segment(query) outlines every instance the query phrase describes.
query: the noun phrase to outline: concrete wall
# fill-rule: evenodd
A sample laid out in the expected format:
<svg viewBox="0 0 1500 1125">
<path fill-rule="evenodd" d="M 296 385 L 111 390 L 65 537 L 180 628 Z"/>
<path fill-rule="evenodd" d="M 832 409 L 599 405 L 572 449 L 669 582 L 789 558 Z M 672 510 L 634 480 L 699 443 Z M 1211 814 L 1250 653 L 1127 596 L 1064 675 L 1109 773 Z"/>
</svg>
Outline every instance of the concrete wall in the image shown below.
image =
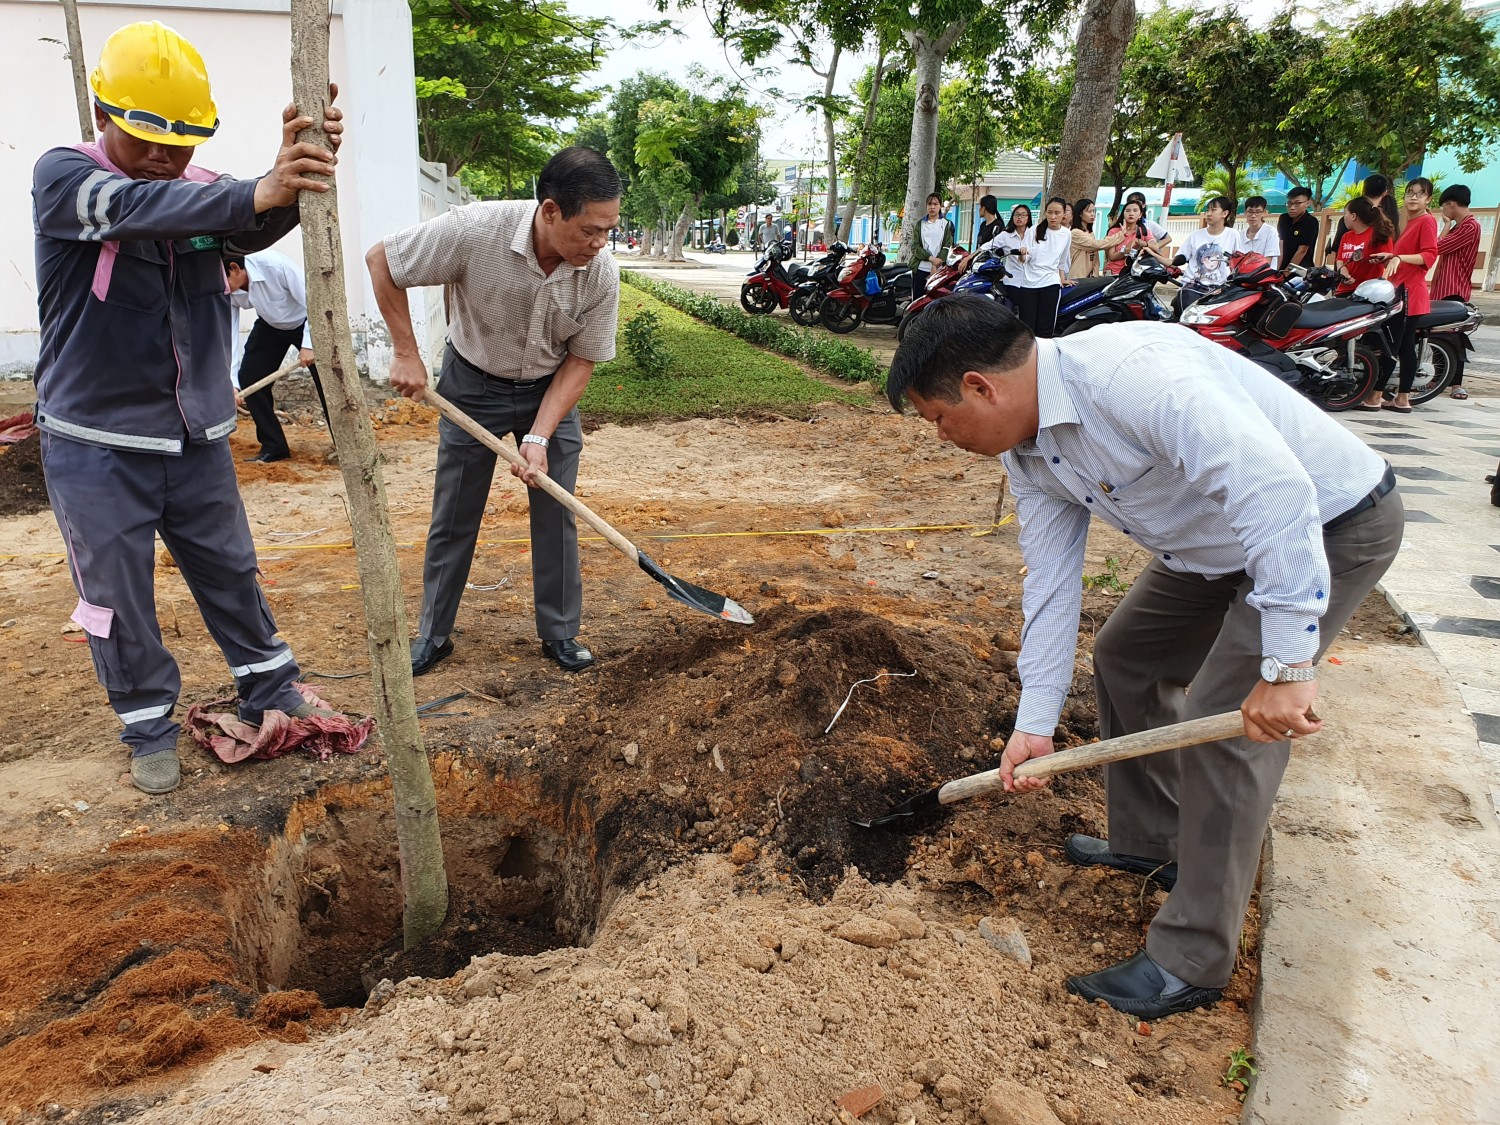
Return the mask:
<svg viewBox="0 0 1500 1125">
<path fill-rule="evenodd" d="M 364 250 L 383 236 L 421 220 L 422 176 L 418 154 L 409 8 L 404 0 L 360 0 L 335 5 L 329 65 L 348 124 L 339 167 L 340 213 L 351 319 L 357 346 L 372 378 L 384 379 L 390 356 L 363 264 Z M 0 374 L 29 374 L 37 353 L 37 319 L 30 187 L 32 164 L 46 148 L 80 140 L 61 7 L 55 0 L 0 0 L 0 41 L 5 44 L 8 111 L 0 151 Z M 158 19 L 187 36 L 205 58 L 222 122 L 218 134 L 195 151 L 195 163 L 239 177 L 255 177 L 269 169 L 279 145 L 281 111 L 291 99 L 289 0 L 222 0 L 218 3 L 156 0 L 126 4 L 78 0 L 84 51 L 91 71 L 105 39 L 114 29 L 136 20 Z M 437 291 L 411 293 L 415 323 L 432 325 L 427 311 Z M 276 249 L 301 261 L 300 237 L 294 231 Z M 428 343 L 429 361 L 437 357 L 441 337 Z"/>
</svg>

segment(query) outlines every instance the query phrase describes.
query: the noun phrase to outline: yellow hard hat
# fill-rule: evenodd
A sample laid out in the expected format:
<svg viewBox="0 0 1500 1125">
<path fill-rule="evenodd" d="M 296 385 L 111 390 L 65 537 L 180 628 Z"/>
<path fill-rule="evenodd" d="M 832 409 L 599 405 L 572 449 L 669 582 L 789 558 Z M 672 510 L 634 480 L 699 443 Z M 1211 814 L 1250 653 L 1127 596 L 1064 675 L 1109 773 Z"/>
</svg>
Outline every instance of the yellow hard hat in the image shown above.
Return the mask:
<svg viewBox="0 0 1500 1125">
<path fill-rule="evenodd" d="M 91 73 L 90 85 L 96 102 L 121 130 L 139 139 L 167 145 L 195 146 L 214 135 L 219 123 L 203 58 L 186 38 L 158 21 L 143 21 L 124 26 L 113 33 L 103 46 L 98 67 Z"/>
</svg>

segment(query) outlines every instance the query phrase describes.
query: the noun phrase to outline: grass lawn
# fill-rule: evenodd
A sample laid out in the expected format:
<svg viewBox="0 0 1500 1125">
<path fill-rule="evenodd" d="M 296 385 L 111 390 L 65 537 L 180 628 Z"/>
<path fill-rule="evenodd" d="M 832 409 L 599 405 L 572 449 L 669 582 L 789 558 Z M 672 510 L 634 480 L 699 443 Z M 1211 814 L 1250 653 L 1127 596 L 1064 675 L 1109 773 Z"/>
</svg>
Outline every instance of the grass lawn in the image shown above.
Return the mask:
<svg viewBox="0 0 1500 1125">
<path fill-rule="evenodd" d="M 821 382 L 787 359 L 765 352 L 737 337 L 680 312 L 627 283 L 621 283 L 617 359 L 597 367 L 578 409 L 587 417 L 618 422 L 763 413 L 807 418 L 816 403 L 832 401 L 859 403 L 870 401 L 870 393 L 847 390 Z M 646 309 L 655 313 L 661 321 L 661 342 L 671 361 L 667 374 L 654 378 L 639 372 L 626 349 L 624 330 L 629 319 Z"/>
</svg>

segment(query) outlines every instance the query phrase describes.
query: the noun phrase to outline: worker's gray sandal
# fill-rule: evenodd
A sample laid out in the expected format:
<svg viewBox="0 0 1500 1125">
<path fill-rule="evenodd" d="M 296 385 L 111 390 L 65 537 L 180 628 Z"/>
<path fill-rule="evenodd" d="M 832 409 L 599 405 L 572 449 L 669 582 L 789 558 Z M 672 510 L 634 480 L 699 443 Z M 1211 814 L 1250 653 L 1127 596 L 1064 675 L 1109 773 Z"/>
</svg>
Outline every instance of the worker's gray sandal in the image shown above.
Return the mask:
<svg viewBox="0 0 1500 1125">
<path fill-rule="evenodd" d="M 180 764 L 175 746 L 149 754 L 132 757 L 130 768 L 131 779 L 136 788 L 148 794 L 161 795 L 171 791 L 180 785 L 181 777 Z"/>
</svg>

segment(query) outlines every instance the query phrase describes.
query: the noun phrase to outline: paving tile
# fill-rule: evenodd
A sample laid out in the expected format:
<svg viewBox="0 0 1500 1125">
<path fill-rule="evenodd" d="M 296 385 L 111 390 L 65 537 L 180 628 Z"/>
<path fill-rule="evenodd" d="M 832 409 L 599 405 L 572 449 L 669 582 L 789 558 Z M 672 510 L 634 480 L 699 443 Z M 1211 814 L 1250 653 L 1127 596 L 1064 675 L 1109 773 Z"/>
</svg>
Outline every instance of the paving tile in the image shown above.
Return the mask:
<svg viewBox="0 0 1500 1125">
<path fill-rule="evenodd" d="M 1442 633 L 1451 633 L 1468 636 L 1500 640 L 1500 620 L 1489 620 L 1472 617 L 1441 616 L 1437 618 L 1431 625 L 1423 626 L 1424 629 Z"/>
<path fill-rule="evenodd" d="M 1500 448 L 1491 447 L 1492 448 L 1486 448 L 1472 449 L 1469 451 L 1491 457 L 1500 458 Z"/>
<path fill-rule="evenodd" d="M 1417 523 L 1435 523 L 1439 524 L 1447 522 L 1430 513 L 1410 508 L 1405 509 L 1405 519 L 1408 524 Z"/>
<path fill-rule="evenodd" d="M 1484 576 L 1471 576 L 1468 580 L 1470 585 L 1486 599 L 1500 600 L 1500 578 Z"/>
<path fill-rule="evenodd" d="M 1484 430 L 1488 429 L 1489 425 L 1482 423 L 1476 423 L 1462 420 L 1446 419 L 1432 419 L 1431 424 L 1450 426 L 1456 428 Z"/>
<path fill-rule="evenodd" d="M 1491 744 L 1500 743 L 1500 715 L 1494 715 L 1475 712 L 1473 716 L 1480 740 Z"/>
<path fill-rule="evenodd" d="M 1441 489 L 1427 486 L 1402 484 L 1400 488 L 1400 492 L 1403 496 L 1410 495 L 1437 495 L 1446 496 L 1450 494 Z"/>
<path fill-rule="evenodd" d="M 1377 444 L 1372 444 L 1368 446 L 1373 450 L 1390 455 L 1428 457 L 1432 456 L 1432 450 L 1425 448 L 1400 444 L 1391 445 Z"/>
<path fill-rule="evenodd" d="M 1395 473 L 1400 477 L 1419 480 L 1459 481 L 1465 479 L 1425 466 L 1395 466 Z"/>
</svg>

